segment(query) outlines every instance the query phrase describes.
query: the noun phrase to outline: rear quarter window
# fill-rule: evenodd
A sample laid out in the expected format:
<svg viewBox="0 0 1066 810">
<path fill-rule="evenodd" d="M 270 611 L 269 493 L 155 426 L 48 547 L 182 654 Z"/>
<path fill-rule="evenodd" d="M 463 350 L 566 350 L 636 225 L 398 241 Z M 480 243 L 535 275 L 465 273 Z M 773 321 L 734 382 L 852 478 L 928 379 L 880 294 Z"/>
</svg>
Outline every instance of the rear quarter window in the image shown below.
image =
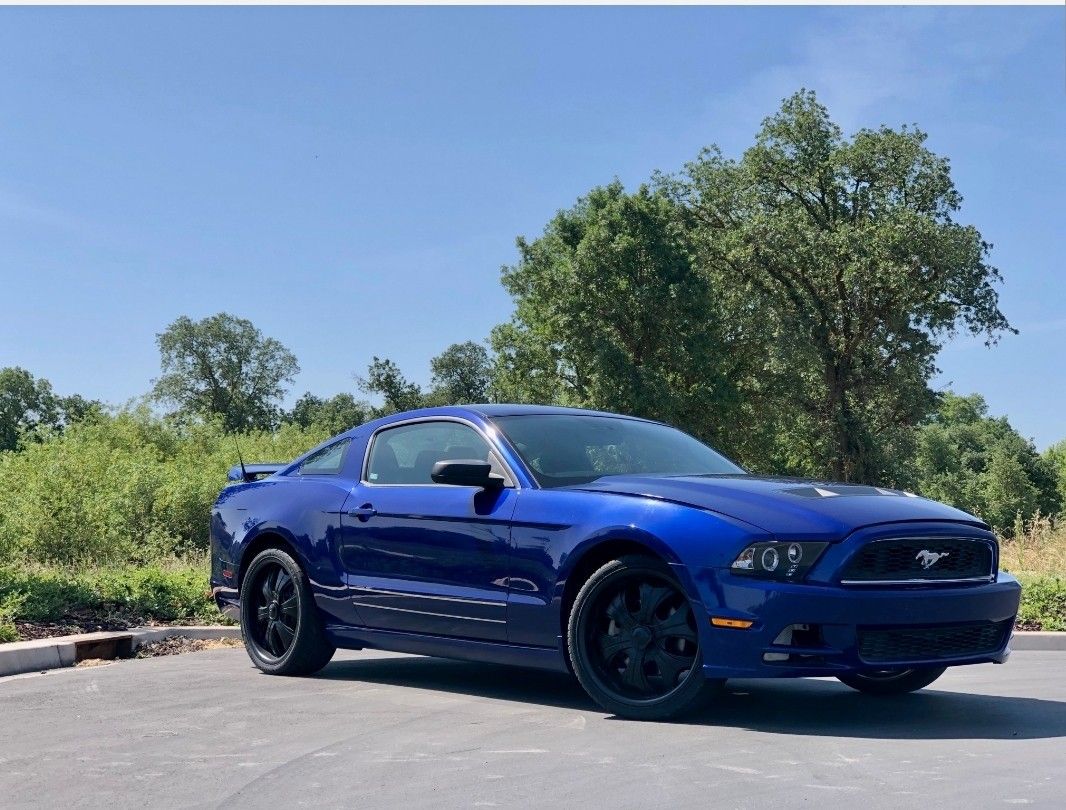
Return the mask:
<svg viewBox="0 0 1066 810">
<path fill-rule="evenodd" d="M 300 475 L 315 474 L 338 474 L 342 468 L 352 440 L 347 438 L 326 447 L 309 456 L 300 466 L 298 471 Z"/>
</svg>

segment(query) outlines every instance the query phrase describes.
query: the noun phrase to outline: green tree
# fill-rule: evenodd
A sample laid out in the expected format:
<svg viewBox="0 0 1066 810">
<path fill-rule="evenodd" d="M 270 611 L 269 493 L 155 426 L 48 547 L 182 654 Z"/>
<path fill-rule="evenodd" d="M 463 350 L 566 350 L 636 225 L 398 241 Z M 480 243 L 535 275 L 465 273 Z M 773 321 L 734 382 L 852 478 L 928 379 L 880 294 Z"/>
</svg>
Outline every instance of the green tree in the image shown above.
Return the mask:
<svg viewBox="0 0 1066 810">
<path fill-rule="evenodd" d="M 998 307 L 998 271 L 988 263 L 989 246 L 975 227 L 955 221 L 962 200 L 951 179 L 948 160 L 927 149 L 925 132 L 907 127 L 863 129 L 847 140 L 812 92 L 802 91 L 785 100 L 779 112 L 765 120 L 754 145 L 738 160 L 727 159 L 715 148 L 705 149 L 680 178 L 660 178 L 661 183 L 693 216 L 700 267 L 721 287 L 732 290 L 724 301 L 739 318 L 761 318 L 768 340 L 760 353 L 766 361 L 756 384 L 766 423 L 785 418 L 786 455 L 807 472 L 858 481 L 898 480 L 906 474 L 896 460 L 907 456 L 915 427 L 936 403 L 927 383 L 935 371 L 935 357 L 944 340 L 960 331 L 984 336 L 989 343 L 1010 326 Z"/>
<path fill-rule="evenodd" d="M 1046 449 L 1043 455 L 1044 459 L 1048 463 L 1055 474 L 1062 507 L 1066 507 L 1066 438 Z"/>
<path fill-rule="evenodd" d="M 497 358 L 495 384 L 503 400 L 551 402 L 614 410 L 666 420 L 689 429 L 730 449 L 735 449 L 737 433 L 723 428 L 737 426 L 735 380 L 746 359 L 738 335 L 730 334 L 722 318 L 714 285 L 692 264 L 693 251 L 684 211 L 665 194 L 643 187 L 629 195 L 618 182 L 594 189 L 571 209 L 559 212 L 548 224 L 542 236 L 531 242 L 519 238 L 520 263 L 503 269 L 502 282 L 515 301 L 513 320 L 494 329 L 491 340 Z"/>
<path fill-rule="evenodd" d="M 36 378 L 28 371 L 20 367 L 0 368 L 0 451 L 18 449 L 26 439 L 33 440 L 51 431 L 61 431 L 65 426 L 100 412 L 103 406 L 99 402 L 74 395 L 64 397 L 56 395 L 50 382 L 42 378 Z"/>
<path fill-rule="evenodd" d="M 922 495 L 949 503 L 977 515 L 1001 531 L 1009 532 L 1018 516 L 1027 521 L 1037 513 L 1052 515 L 1060 510 L 1062 503 L 1052 463 L 1037 453 L 1032 443 L 1021 436 L 1004 417 L 989 417 L 986 401 L 978 394 L 964 397 L 945 393 L 934 416 L 918 430 L 917 489 Z"/>
<path fill-rule="evenodd" d="M 380 395 L 383 400 L 382 406 L 372 409 L 374 417 L 426 407 L 485 402 L 490 399 L 493 376 L 493 363 L 485 347 L 473 341 L 451 344 L 440 354 L 431 359 L 432 380 L 428 392 L 416 383 L 409 381 L 395 362 L 375 356 L 364 377 L 356 376 L 357 383 L 363 392 Z"/>
<path fill-rule="evenodd" d="M 292 410 L 285 415 L 285 421 L 303 428 L 320 427 L 330 435 L 335 435 L 367 421 L 372 413 L 371 407 L 348 393 L 340 393 L 324 399 L 307 392 L 297 400 Z"/>
<path fill-rule="evenodd" d="M 407 380 L 397 365 L 391 360 L 374 356 L 365 378 L 356 376 L 356 380 L 361 390 L 367 393 L 382 395 L 384 402 L 383 407 L 376 409 L 375 416 L 416 409 L 425 406 L 425 395 L 420 386 Z"/>
<path fill-rule="evenodd" d="M 50 383 L 44 379 L 35 379 L 31 373 L 19 367 L 0 368 L 0 450 L 16 450 L 25 435 L 46 427 L 59 427 L 59 411 L 58 402 Z"/>
<path fill-rule="evenodd" d="M 427 398 L 430 403 L 439 405 L 482 403 L 489 400 L 492 380 L 492 362 L 484 345 L 471 341 L 451 345 L 430 361 L 432 373 L 431 390 Z"/>
<path fill-rule="evenodd" d="M 276 339 L 265 336 L 249 321 L 224 312 L 196 321 L 182 315 L 157 336 L 162 372 L 153 389 L 154 399 L 174 405 L 179 416 L 201 418 L 220 417 L 226 430 L 239 431 L 269 428 L 277 424 L 279 413 L 278 403 L 300 369 L 295 356 Z"/>
</svg>

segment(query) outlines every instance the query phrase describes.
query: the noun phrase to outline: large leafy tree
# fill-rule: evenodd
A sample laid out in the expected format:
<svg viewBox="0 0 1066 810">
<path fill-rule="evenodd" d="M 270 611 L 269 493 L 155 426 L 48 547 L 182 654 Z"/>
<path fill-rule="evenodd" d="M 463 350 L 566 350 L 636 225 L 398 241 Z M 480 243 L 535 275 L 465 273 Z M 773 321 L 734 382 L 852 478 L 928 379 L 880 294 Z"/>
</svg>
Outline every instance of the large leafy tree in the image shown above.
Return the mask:
<svg viewBox="0 0 1066 810">
<path fill-rule="evenodd" d="M 421 408 L 425 403 L 425 394 L 417 383 L 409 382 L 397 364 L 390 359 L 374 356 L 365 377 L 355 377 L 358 384 L 363 392 L 380 395 L 384 405 L 375 411 L 375 416 Z"/>
<path fill-rule="evenodd" d="M 938 410 L 918 431 L 917 488 L 925 496 L 944 501 L 976 514 L 1002 531 L 1009 531 L 1018 516 L 1027 521 L 1036 514 L 1053 515 L 1058 513 L 1062 505 L 1062 496 L 1057 488 L 1056 471 L 1050 460 L 1039 455 L 1031 442 L 1022 437 L 1004 417 L 996 418 L 989 416 L 986 402 L 980 395 L 960 396 L 949 393 L 943 395 Z"/>
<path fill-rule="evenodd" d="M 493 365 L 485 345 L 472 341 L 467 341 L 451 345 L 430 362 L 432 374 L 431 389 L 428 399 L 433 404 L 450 404 L 481 403 L 490 400 Z"/>
<path fill-rule="evenodd" d="M 184 316 L 176 320 L 157 336 L 162 373 L 154 385 L 153 397 L 176 406 L 176 413 L 185 417 L 220 418 L 226 430 L 241 431 L 272 428 L 280 417 L 278 404 L 299 370 L 295 356 L 276 339 L 264 336 L 250 321 L 224 312 L 196 321 Z"/>
<path fill-rule="evenodd" d="M 15 450 L 23 437 L 41 428 L 58 427 L 60 418 L 58 402 L 50 383 L 44 379 L 37 379 L 28 371 L 19 367 L 0 368 L 0 450 Z"/>
<path fill-rule="evenodd" d="M 857 481 L 902 480 L 907 474 L 894 460 L 909 454 L 914 427 L 935 405 L 927 383 L 935 371 L 935 357 L 944 340 L 960 331 L 984 336 L 989 343 L 1010 326 L 998 307 L 998 271 L 988 263 L 989 246 L 975 228 L 955 220 L 962 200 L 951 179 L 948 160 L 927 149 L 925 133 L 913 128 L 864 130 L 847 139 L 812 92 L 800 92 L 785 101 L 779 112 L 765 121 L 755 143 L 739 160 L 726 159 L 716 148 L 707 149 L 676 178 L 661 181 L 697 222 L 693 236 L 703 271 L 729 292 L 726 301 L 738 318 L 756 317 L 766 331 L 763 366 L 748 388 L 762 400 L 762 421 L 778 424 L 784 445 L 777 454 L 793 470 Z"/>
<path fill-rule="evenodd" d="M 570 209 L 557 213 L 537 240 L 519 239 L 520 263 L 503 271 L 503 283 L 515 301 L 513 320 L 494 329 L 492 343 L 497 355 L 496 384 L 503 399 L 555 402 L 615 410 L 668 420 L 735 450 L 738 432 L 725 429 L 737 425 L 734 379 L 745 360 L 721 314 L 714 284 L 693 265 L 693 249 L 685 211 L 666 195 L 644 186 L 630 195 L 618 182 L 593 190 Z"/>
<path fill-rule="evenodd" d="M 59 431 L 72 422 L 79 421 L 99 412 L 103 407 L 100 402 L 87 399 L 79 395 L 63 396 L 56 395 L 50 382 L 43 378 L 36 378 L 28 371 L 20 367 L 0 368 L 0 451 L 18 449 L 26 439 L 32 440 L 52 431 Z"/>
</svg>

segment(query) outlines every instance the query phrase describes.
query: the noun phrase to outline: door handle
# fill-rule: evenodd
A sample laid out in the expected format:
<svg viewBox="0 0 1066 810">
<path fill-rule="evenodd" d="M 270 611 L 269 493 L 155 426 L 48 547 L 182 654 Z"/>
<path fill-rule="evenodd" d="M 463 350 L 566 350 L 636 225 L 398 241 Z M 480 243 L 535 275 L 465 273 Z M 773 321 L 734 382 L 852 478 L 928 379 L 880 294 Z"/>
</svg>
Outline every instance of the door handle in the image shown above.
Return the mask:
<svg viewBox="0 0 1066 810">
<path fill-rule="evenodd" d="M 361 521 L 365 521 L 376 514 L 376 511 L 370 503 L 365 503 L 359 507 L 347 511 L 348 516 L 357 518 Z"/>
</svg>

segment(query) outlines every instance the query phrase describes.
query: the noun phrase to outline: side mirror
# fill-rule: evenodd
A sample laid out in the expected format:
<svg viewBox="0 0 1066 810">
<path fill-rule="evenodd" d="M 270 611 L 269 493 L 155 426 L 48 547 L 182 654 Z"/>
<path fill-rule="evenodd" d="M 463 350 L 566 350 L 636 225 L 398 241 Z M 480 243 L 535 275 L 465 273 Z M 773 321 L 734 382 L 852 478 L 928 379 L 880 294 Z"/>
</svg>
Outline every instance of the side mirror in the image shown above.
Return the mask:
<svg viewBox="0 0 1066 810">
<path fill-rule="evenodd" d="M 488 489 L 502 487 L 504 482 L 502 476 L 491 474 L 491 465 L 488 461 L 476 460 L 443 460 L 435 463 L 431 472 L 431 478 L 435 483 L 462 486 L 473 486 Z"/>
</svg>

